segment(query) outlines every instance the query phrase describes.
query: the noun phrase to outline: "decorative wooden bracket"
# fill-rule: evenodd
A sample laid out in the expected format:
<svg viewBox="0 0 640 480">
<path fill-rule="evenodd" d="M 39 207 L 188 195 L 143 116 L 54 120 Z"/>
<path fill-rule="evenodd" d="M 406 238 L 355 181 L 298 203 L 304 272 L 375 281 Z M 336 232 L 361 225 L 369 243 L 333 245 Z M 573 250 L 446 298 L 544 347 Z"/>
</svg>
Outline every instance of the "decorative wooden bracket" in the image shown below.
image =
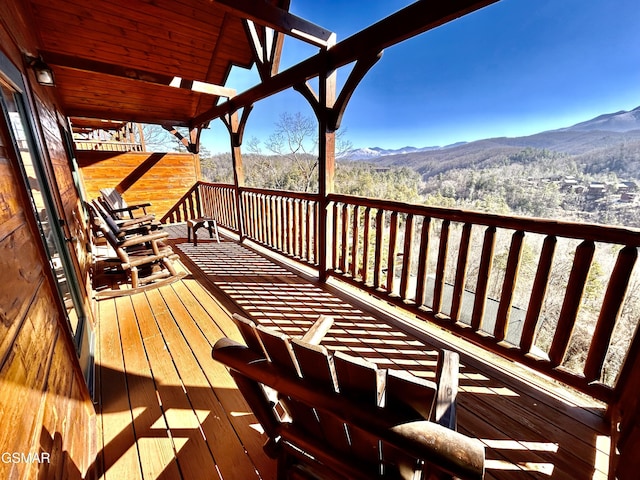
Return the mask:
<svg viewBox="0 0 640 480">
<path fill-rule="evenodd" d="M 243 108 L 239 121 L 238 119 L 237 112 L 229 113 L 221 117 L 220 118 L 225 125 L 229 133 L 231 140 L 231 144 L 233 148 L 240 147 L 242 144 L 244 132 L 248 118 L 253 108 L 253 104 Z"/>
<path fill-rule="evenodd" d="M 167 124 L 163 124 L 162 127 L 177 138 L 186 148 L 189 153 L 196 154 L 199 152 L 200 140 L 201 131 L 203 126 L 195 127 L 189 129 L 189 138 L 184 137 L 174 126 Z"/>
<path fill-rule="evenodd" d="M 339 129 L 347 105 L 355 90 L 366 74 L 382 57 L 383 52 L 381 51 L 376 54 L 361 58 L 355 64 L 337 98 L 333 104 L 325 107 L 327 111 L 323 113 L 323 108 L 317 94 L 313 90 L 308 82 L 297 84 L 292 87 L 309 102 L 319 120 L 323 114 L 327 116 L 327 128 L 331 131 L 335 131 Z"/>
</svg>

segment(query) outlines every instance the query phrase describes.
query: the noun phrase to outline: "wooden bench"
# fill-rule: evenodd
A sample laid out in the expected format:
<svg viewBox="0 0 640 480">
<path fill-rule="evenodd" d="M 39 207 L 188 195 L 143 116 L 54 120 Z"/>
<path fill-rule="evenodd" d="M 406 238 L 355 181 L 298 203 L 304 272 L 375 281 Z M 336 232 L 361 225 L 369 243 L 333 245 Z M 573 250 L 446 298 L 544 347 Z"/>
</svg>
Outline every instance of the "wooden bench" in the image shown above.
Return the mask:
<svg viewBox="0 0 640 480">
<path fill-rule="evenodd" d="M 332 353 L 318 344 L 328 329 L 326 318 L 321 318 L 311 333 L 300 339 L 295 339 L 236 315 L 235 320 L 247 345 L 223 337 L 214 346 L 212 357 L 228 366 L 236 383 L 268 437 L 263 449 L 273 458 L 278 459 L 278 479 L 319 479 L 342 480 L 459 478 L 480 480 L 484 474 L 484 448 L 480 441 L 455 432 L 455 398 L 457 390 L 458 355 L 452 352 L 442 352 L 439 357 L 435 383 L 402 371 L 378 369 L 373 363 L 338 352 Z M 277 401 L 268 394 L 272 391 L 277 392 Z"/>
</svg>

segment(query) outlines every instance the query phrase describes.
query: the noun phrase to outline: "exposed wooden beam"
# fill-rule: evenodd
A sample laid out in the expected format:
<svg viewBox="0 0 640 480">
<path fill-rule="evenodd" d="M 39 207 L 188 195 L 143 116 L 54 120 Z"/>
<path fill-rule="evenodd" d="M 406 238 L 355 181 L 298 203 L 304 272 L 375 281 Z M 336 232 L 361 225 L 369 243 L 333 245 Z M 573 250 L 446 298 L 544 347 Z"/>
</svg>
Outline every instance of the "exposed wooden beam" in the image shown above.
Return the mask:
<svg viewBox="0 0 640 480">
<path fill-rule="evenodd" d="M 340 42 L 325 52 L 321 52 L 294 66 L 270 78 L 229 100 L 204 112 L 192 120 L 193 124 L 200 124 L 234 111 L 284 90 L 294 85 L 303 83 L 312 78 L 317 77 L 322 70 L 328 68 L 338 68 L 364 57 L 374 56 L 384 49 L 432 29 L 500 0 L 445 0 L 432 1 L 420 0 Z"/>
<path fill-rule="evenodd" d="M 325 47 L 333 42 L 336 35 L 332 32 L 294 15 L 283 9 L 271 5 L 264 1 L 246 0 L 215 0 L 215 3 L 220 5 L 228 11 L 242 18 L 248 19 L 258 24 L 269 27 L 275 30 L 320 47 Z"/>
<path fill-rule="evenodd" d="M 39 52 L 45 63 L 51 66 L 57 66 L 87 72 L 91 72 L 109 75 L 159 85 L 174 87 L 222 97 L 231 98 L 236 95 L 236 90 L 231 88 L 194 80 L 184 79 L 180 77 L 162 74 L 133 68 L 123 65 L 119 65 L 48 51 Z"/>
<path fill-rule="evenodd" d="M 65 114 L 70 117 L 78 117 L 100 119 L 107 119 L 125 122 L 135 122 L 153 124 L 157 124 L 161 123 L 168 124 L 178 127 L 184 127 L 193 128 L 191 123 L 182 118 L 158 118 L 157 115 L 144 112 L 135 113 L 131 112 L 124 113 L 120 110 L 116 108 L 108 108 L 108 107 L 97 109 L 94 107 L 87 108 L 83 107 L 74 107 L 65 109 Z M 204 124 L 192 124 L 196 127 Z"/>
<path fill-rule="evenodd" d="M 179 141 L 183 144 L 189 153 L 197 154 L 199 150 L 200 129 L 196 128 L 191 128 L 189 132 L 189 138 L 183 136 L 173 125 L 167 124 L 160 125 L 167 131 L 173 135 Z"/>
</svg>

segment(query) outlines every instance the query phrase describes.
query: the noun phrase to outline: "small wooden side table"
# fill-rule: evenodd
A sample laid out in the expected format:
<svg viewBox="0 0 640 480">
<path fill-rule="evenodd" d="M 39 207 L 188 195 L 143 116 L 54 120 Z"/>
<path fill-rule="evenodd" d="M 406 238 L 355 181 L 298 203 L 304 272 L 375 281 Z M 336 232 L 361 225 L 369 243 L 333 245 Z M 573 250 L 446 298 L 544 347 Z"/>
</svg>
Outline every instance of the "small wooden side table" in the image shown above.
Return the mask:
<svg viewBox="0 0 640 480">
<path fill-rule="evenodd" d="M 197 230 L 202 227 L 207 228 L 209 232 L 210 238 L 213 238 L 213 234 L 215 231 L 215 236 L 218 243 L 220 243 L 219 233 L 218 230 L 217 223 L 214 219 L 205 217 L 198 218 L 187 220 L 187 240 L 191 242 L 191 234 L 193 234 L 193 242 L 194 246 L 197 246 Z"/>
</svg>

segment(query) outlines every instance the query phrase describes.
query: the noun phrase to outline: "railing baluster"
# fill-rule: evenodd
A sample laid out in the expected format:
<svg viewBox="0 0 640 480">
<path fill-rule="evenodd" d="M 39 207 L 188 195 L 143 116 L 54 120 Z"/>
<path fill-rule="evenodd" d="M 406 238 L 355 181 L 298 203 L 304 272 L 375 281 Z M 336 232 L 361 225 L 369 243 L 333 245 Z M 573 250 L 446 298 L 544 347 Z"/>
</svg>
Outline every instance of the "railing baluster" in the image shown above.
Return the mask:
<svg viewBox="0 0 640 480">
<path fill-rule="evenodd" d="M 605 358 L 616 322 L 623 304 L 630 278 L 638 256 L 637 248 L 627 246 L 620 250 L 617 257 L 616 263 L 609 281 L 586 361 L 584 371 L 585 379 L 590 382 L 600 379 Z"/>
<path fill-rule="evenodd" d="M 404 231 L 403 260 L 400 287 L 400 298 L 407 300 L 409 282 L 411 271 L 411 264 L 413 252 L 414 216 L 413 214 L 408 214 L 406 219 Z"/>
<path fill-rule="evenodd" d="M 516 283 L 521 259 L 524 236 L 524 231 L 517 231 L 513 234 L 503 282 L 501 295 L 494 331 L 494 336 L 498 342 L 505 339 L 507 333 Z"/>
<path fill-rule="evenodd" d="M 488 282 L 490 277 L 495 245 L 496 231 L 496 227 L 488 227 L 485 231 L 482 252 L 479 266 L 474 303 L 471 319 L 471 326 L 476 331 L 481 328 L 485 310 L 488 286 Z"/>
<path fill-rule="evenodd" d="M 284 234 L 286 239 L 285 246 L 285 250 L 287 254 L 292 255 L 293 253 L 294 230 L 292 209 L 293 203 L 293 199 L 286 199 L 286 197 L 283 201 L 284 217 L 285 217 L 284 228 Z"/>
<path fill-rule="evenodd" d="M 582 296 L 588 275 L 595 249 L 594 241 L 584 241 L 577 248 L 564 299 L 554 337 L 550 348 L 549 357 L 552 365 L 557 366 L 561 364 L 564 358 L 576 320 Z"/>
<path fill-rule="evenodd" d="M 266 195 L 266 206 L 267 210 L 268 220 L 266 227 L 267 239 L 267 245 L 277 248 L 275 244 L 276 235 L 277 231 L 277 225 L 275 221 L 275 214 L 274 201 L 272 195 Z"/>
<path fill-rule="evenodd" d="M 275 249 L 281 252 L 282 250 L 282 226 L 281 203 L 281 198 L 275 195 L 272 195 L 273 215 L 273 219 L 275 231 L 274 234 L 273 245 Z"/>
<path fill-rule="evenodd" d="M 319 223 L 321 218 L 320 213 L 321 204 L 318 200 L 314 204 L 314 229 L 313 236 L 314 256 L 314 260 L 316 264 L 320 264 L 319 255 L 320 255 L 319 251 L 320 245 L 318 238 L 318 233 L 320 229 Z"/>
<path fill-rule="evenodd" d="M 338 270 L 339 261 L 338 252 L 339 238 L 339 232 L 338 228 L 339 222 L 339 207 L 337 203 L 333 203 L 332 228 L 333 232 L 332 253 L 332 267 L 334 270 Z"/>
<path fill-rule="evenodd" d="M 340 269 L 342 273 L 347 273 L 348 269 L 348 254 L 349 250 L 348 245 L 349 221 L 350 221 L 349 210 L 349 206 L 346 202 L 342 207 L 342 224 L 341 231 L 342 237 L 341 244 Z"/>
<path fill-rule="evenodd" d="M 202 217 L 202 206 L 201 193 L 202 185 L 198 182 L 195 189 L 192 189 L 193 195 L 194 195 L 196 199 L 197 217 Z"/>
<path fill-rule="evenodd" d="M 363 225 L 363 244 L 362 267 L 362 281 L 364 285 L 368 284 L 369 278 L 369 263 L 370 241 L 370 231 L 371 215 L 370 217 L 371 207 L 366 207 L 364 212 Z"/>
<path fill-rule="evenodd" d="M 544 241 L 540 256 L 526 315 L 520 342 L 520 348 L 524 353 L 528 353 L 531 349 L 540 313 L 549 281 L 550 275 L 557 239 L 555 236 L 547 236 Z"/>
<path fill-rule="evenodd" d="M 267 245 L 277 250 L 277 241 L 278 229 L 276 213 L 276 202 L 272 195 L 267 196 L 268 201 L 267 205 L 269 217 L 269 223 L 267 232 L 268 234 Z"/>
<path fill-rule="evenodd" d="M 259 208 L 256 202 L 257 196 L 251 192 L 247 192 L 245 197 L 248 201 L 249 205 L 246 211 L 248 225 L 250 225 L 249 237 L 256 239 L 259 237 L 258 231 L 257 227 L 258 217 Z"/>
<path fill-rule="evenodd" d="M 254 239 L 260 243 L 262 242 L 262 224 L 264 217 L 262 206 L 262 202 L 261 195 L 257 194 L 253 194 L 253 201 L 254 203 L 253 208 L 255 208 L 254 213 L 254 221 L 255 237 Z"/>
<path fill-rule="evenodd" d="M 303 248 L 304 230 L 304 225 L 302 219 L 304 210 L 303 207 L 302 200 L 296 201 L 294 199 L 294 216 L 296 220 L 295 224 L 296 226 L 296 241 L 295 255 L 301 258 L 304 258 Z"/>
<path fill-rule="evenodd" d="M 460 310 L 462 303 L 466 279 L 466 275 L 468 263 L 468 256 L 472 224 L 466 222 L 463 227 L 458 253 L 455 279 L 450 316 L 454 320 L 458 321 L 460 314 Z"/>
<path fill-rule="evenodd" d="M 420 247 L 417 274 L 415 302 L 418 307 L 424 305 L 426 294 L 426 284 L 429 254 L 428 253 L 430 241 L 431 219 L 430 217 L 423 217 L 422 227 L 421 228 Z"/>
<path fill-rule="evenodd" d="M 360 224 L 359 220 L 360 212 L 360 206 L 355 205 L 352 210 L 353 215 L 352 224 L 352 239 L 351 260 L 350 269 L 351 275 L 354 279 L 358 277 L 359 251 L 359 228 Z"/>
<path fill-rule="evenodd" d="M 296 242 L 297 226 L 294 215 L 294 199 L 287 199 L 285 201 L 287 222 L 286 223 L 285 232 L 288 238 L 287 245 L 287 253 L 292 256 L 295 255 L 295 246 Z"/>
<path fill-rule="evenodd" d="M 375 219 L 375 247 L 374 252 L 375 256 L 374 263 L 374 288 L 381 288 L 382 262 L 382 251 L 383 235 L 384 213 L 384 209 L 378 209 Z"/>
<path fill-rule="evenodd" d="M 447 260 L 450 222 L 450 220 L 442 220 L 438 256 L 434 289 L 433 304 L 432 309 L 434 313 L 440 313 L 442 305 L 442 298 L 444 283 Z"/>
<path fill-rule="evenodd" d="M 392 211 L 390 218 L 390 227 L 388 251 L 386 287 L 387 293 L 393 294 L 395 287 L 395 271 L 397 248 L 398 220 L 398 211 Z"/>
<path fill-rule="evenodd" d="M 276 245 L 276 249 L 282 252 L 285 250 L 284 243 L 285 228 L 284 221 L 284 201 L 281 197 L 274 195 L 276 219 L 277 231 Z"/>
<path fill-rule="evenodd" d="M 306 258 L 309 262 L 316 259 L 312 259 L 312 248 L 311 246 L 312 230 L 314 222 L 313 206 L 313 202 L 307 201 L 305 209 L 306 213 L 306 229 L 305 233 L 306 245 Z"/>
</svg>

